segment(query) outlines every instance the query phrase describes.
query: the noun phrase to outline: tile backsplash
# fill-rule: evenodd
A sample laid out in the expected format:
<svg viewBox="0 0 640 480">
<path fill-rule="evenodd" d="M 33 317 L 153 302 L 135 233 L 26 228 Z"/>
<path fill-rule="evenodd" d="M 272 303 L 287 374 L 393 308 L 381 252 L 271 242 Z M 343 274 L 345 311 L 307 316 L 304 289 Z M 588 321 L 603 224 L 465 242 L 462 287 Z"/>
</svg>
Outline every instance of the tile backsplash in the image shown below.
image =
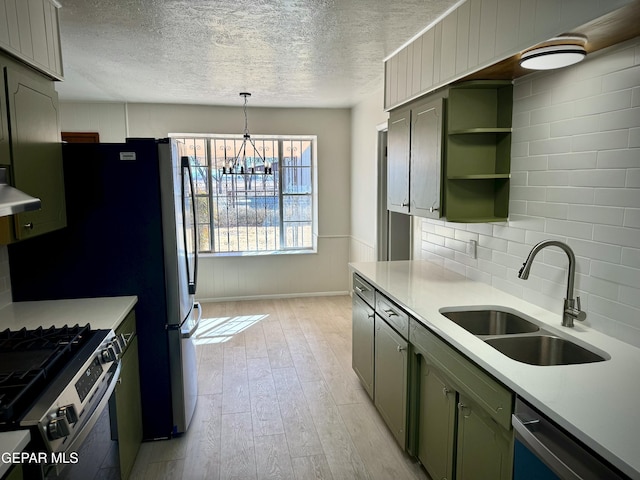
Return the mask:
<svg viewBox="0 0 640 480">
<path fill-rule="evenodd" d="M 11 302 L 11 288 L 8 255 L 8 250 L 6 246 L 0 245 L 0 309 Z"/>
<path fill-rule="evenodd" d="M 510 214 L 508 222 L 487 224 L 461 224 L 429 219 L 414 219 L 414 257 L 437 262 L 470 278 L 485 282 L 549 310 L 560 312 L 566 291 L 566 255 L 558 249 L 546 249 L 537 256 L 527 281 L 517 279 L 517 273 L 532 246 L 539 241 L 551 238 L 567 242 L 577 256 L 576 287 L 587 315 L 586 323 L 601 331 L 640 347 L 640 37 L 614 47 L 591 55 L 582 63 L 566 69 L 532 74 L 515 81 L 511 173 Z M 466 255 L 466 246 L 471 239 L 477 242 L 477 258 Z"/>
</svg>

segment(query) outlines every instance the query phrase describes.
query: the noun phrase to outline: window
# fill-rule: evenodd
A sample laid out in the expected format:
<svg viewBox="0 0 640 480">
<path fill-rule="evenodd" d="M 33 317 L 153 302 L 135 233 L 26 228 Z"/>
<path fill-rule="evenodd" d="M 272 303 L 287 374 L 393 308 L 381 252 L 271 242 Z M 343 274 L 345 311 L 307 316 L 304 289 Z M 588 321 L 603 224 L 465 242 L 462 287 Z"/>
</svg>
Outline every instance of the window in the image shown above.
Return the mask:
<svg viewBox="0 0 640 480">
<path fill-rule="evenodd" d="M 261 254 L 279 252 L 315 251 L 315 217 L 314 211 L 315 151 L 316 137 L 251 136 L 256 148 L 265 161 L 263 162 L 250 143 L 246 141 L 246 152 L 237 165 L 233 166 L 243 142 L 243 136 L 199 135 L 183 135 L 172 137 L 174 155 L 189 157 L 196 184 L 197 207 L 199 235 L 199 251 L 203 253 L 230 254 Z"/>
</svg>

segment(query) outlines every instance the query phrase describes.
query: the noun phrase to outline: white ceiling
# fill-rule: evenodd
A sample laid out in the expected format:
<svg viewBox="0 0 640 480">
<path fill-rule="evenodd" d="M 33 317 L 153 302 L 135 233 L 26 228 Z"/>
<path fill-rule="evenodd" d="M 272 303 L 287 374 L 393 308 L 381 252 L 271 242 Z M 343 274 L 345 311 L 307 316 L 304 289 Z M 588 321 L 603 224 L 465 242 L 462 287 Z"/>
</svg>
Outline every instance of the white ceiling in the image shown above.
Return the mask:
<svg viewBox="0 0 640 480">
<path fill-rule="evenodd" d="M 383 85 L 383 60 L 454 5 L 458 0 L 120 0 L 61 0 L 60 20 L 65 78 L 57 87 L 61 100 L 203 104 L 208 105 L 241 105 L 240 91 L 252 92 L 249 104 L 255 106 L 304 107 L 349 107 Z"/>
</svg>

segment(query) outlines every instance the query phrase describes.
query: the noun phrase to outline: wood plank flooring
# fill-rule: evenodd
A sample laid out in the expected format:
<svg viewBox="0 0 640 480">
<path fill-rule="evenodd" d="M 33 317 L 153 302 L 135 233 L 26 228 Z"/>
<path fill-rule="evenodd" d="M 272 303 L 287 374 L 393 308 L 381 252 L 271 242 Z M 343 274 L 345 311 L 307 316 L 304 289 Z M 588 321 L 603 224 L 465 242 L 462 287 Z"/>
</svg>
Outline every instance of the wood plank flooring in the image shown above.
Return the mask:
<svg viewBox="0 0 640 480">
<path fill-rule="evenodd" d="M 199 367 L 199 396 L 195 414 L 188 432 L 183 436 L 172 440 L 143 443 L 131 479 L 236 479 L 240 480 L 285 479 L 319 480 L 376 479 L 384 480 L 429 479 L 423 469 L 400 450 L 351 368 L 351 299 L 348 295 L 202 304 L 203 318 L 196 336 Z"/>
</svg>

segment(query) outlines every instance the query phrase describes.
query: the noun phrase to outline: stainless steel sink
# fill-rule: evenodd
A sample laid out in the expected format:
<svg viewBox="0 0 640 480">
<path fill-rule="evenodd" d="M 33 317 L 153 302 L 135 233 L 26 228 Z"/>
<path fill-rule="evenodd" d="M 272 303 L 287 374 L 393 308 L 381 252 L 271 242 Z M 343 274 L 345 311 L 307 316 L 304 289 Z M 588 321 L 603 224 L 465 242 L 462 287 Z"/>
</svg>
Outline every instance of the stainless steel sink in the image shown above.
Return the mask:
<svg viewBox="0 0 640 480">
<path fill-rule="evenodd" d="M 471 333 L 475 335 L 498 335 L 528 333 L 539 331 L 539 327 L 533 323 L 512 313 L 504 311 L 489 309 L 483 310 L 473 310 L 441 312 L 444 316 Z"/>
<path fill-rule="evenodd" d="M 538 366 L 580 364 L 604 361 L 603 357 L 584 348 L 566 339 L 549 335 L 534 335 L 530 336 L 504 337 L 486 339 L 486 343 L 516 361 Z"/>
</svg>

